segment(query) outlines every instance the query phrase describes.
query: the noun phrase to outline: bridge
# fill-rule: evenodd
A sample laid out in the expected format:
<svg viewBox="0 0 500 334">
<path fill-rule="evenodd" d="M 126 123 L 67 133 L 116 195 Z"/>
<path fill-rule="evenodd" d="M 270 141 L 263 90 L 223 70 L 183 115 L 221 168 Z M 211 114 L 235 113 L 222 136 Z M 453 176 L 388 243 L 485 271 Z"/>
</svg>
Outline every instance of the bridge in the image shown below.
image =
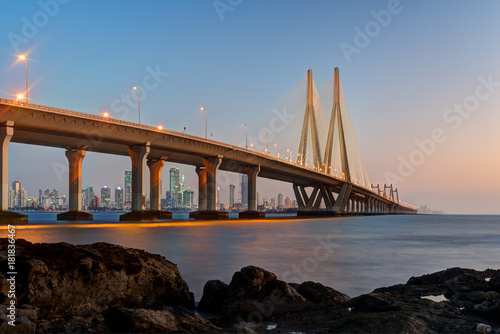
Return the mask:
<svg viewBox="0 0 500 334">
<path fill-rule="evenodd" d="M 223 219 L 228 217 L 228 213 L 216 209 L 217 176 L 219 170 L 246 174 L 248 178 L 248 210 L 239 214 L 239 218 L 263 218 L 265 213 L 257 211 L 257 187 L 258 177 L 287 182 L 292 185 L 299 207 L 298 216 L 331 216 L 349 214 L 415 214 L 417 209 L 400 201 L 398 190 L 391 185 L 373 185 L 369 183 L 352 128 L 339 78 L 339 70 L 335 67 L 334 76 L 333 103 L 324 150 L 319 135 L 321 125 L 317 124 L 317 100 L 315 96 L 311 69 L 307 73 L 307 96 L 300 140 L 296 157 L 272 157 L 267 149 L 262 152 L 187 134 L 111 118 L 0 98 L 0 221 L 27 221 L 26 216 L 8 211 L 8 151 L 10 142 L 53 147 L 64 149 L 69 165 L 69 211 L 58 215 L 59 220 L 91 220 L 93 215 L 82 211 L 81 201 L 82 179 L 82 163 L 87 151 L 126 156 L 131 158 L 132 180 L 132 211 L 121 216 L 120 220 L 142 220 L 171 219 L 171 212 L 161 210 L 161 171 L 166 161 L 195 166 L 198 177 L 198 211 L 191 213 L 191 217 L 197 219 Z M 146 165 L 150 171 L 150 210 L 145 211 L 145 175 Z M 312 138 L 308 141 L 310 131 Z"/>
</svg>

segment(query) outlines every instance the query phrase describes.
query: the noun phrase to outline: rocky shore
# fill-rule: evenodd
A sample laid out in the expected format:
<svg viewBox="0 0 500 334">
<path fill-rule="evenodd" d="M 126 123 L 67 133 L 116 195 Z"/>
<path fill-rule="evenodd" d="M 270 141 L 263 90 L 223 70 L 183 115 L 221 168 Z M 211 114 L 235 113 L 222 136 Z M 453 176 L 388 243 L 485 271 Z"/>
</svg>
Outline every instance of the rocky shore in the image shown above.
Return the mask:
<svg viewBox="0 0 500 334">
<path fill-rule="evenodd" d="M 471 333 L 488 330 L 492 333 L 500 333 L 500 270 L 475 271 L 470 269 L 452 268 L 431 274 L 410 278 L 407 283 L 378 289 L 371 293 L 352 298 L 334 289 L 315 282 L 283 282 L 274 274 L 258 267 L 248 266 L 235 273 L 229 283 L 213 280 L 206 283 L 196 314 L 194 297 L 175 265 L 162 256 L 106 243 L 74 246 L 66 243 L 46 244 L 33 244 L 20 238 L 16 242 L 16 311 L 15 326 L 9 325 L 9 284 L 7 280 L 7 239 L 0 239 L 0 333 L 204 333 L 286 333 L 297 332 L 320 333 Z"/>
</svg>

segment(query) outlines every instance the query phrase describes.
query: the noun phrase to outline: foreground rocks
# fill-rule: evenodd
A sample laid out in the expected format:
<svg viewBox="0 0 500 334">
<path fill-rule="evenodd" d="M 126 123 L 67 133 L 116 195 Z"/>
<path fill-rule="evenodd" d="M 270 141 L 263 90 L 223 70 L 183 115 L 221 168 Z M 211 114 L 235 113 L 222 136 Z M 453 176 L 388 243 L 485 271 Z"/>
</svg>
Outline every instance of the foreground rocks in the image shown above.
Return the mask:
<svg viewBox="0 0 500 334">
<path fill-rule="evenodd" d="M 159 255 L 154 255 L 141 250 L 125 248 L 120 246 L 103 243 L 76 246 L 65 243 L 49 244 L 34 244 L 19 238 L 16 242 L 16 289 L 17 305 L 26 305 L 18 309 L 18 332 L 31 332 L 36 327 L 36 332 L 73 332 L 82 331 L 109 332 L 107 320 L 112 321 L 113 317 L 104 317 L 109 311 L 115 308 L 162 310 L 168 306 L 194 308 L 194 297 L 179 272 L 176 265 Z M 7 239 L 0 239 L 1 250 L 0 255 L 0 304 L 7 305 L 9 288 L 4 270 L 7 266 Z M 0 332 L 6 325 L 6 310 L 0 308 Z M 168 311 L 173 314 L 184 313 L 177 309 Z"/>
<path fill-rule="evenodd" d="M 33 244 L 21 239 L 16 240 L 16 279 L 17 315 L 15 327 L 8 325 L 8 287 L 4 270 L 7 266 L 6 238 L 0 241 L 0 333 L 7 333 L 181 333 L 262 333 L 284 333 L 297 332 L 322 333 L 474 333 L 479 322 L 491 325 L 491 332 L 500 333 L 500 270 L 477 271 L 468 269 L 454 268 L 423 276 L 410 278 L 407 283 L 378 289 L 352 299 L 333 288 L 314 282 L 288 283 L 281 280 L 273 273 L 254 266 L 245 267 L 234 274 L 229 284 L 216 280 L 207 282 L 199 307 L 199 312 L 207 312 L 206 320 L 193 313 L 194 298 L 175 265 L 161 256 L 105 243 L 76 246 L 64 243 L 50 244 Z M 432 301 L 433 296 L 437 296 L 443 301 Z"/>
</svg>

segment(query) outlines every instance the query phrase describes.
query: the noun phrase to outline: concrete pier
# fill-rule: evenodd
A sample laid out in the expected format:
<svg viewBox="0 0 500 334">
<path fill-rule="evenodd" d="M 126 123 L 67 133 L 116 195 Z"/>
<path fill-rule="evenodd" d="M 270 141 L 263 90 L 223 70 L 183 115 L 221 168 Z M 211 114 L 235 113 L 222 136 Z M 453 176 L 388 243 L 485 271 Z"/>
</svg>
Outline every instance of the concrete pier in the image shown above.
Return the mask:
<svg viewBox="0 0 500 334">
<path fill-rule="evenodd" d="M 14 121 L 7 121 L 0 124 L 0 183 L 2 187 L 0 194 L 0 224 L 4 225 L 20 223 L 28 223 L 28 216 L 17 213 L 8 211 L 8 191 L 9 187 L 8 172 L 8 150 L 11 139 L 14 133 Z"/>
<path fill-rule="evenodd" d="M 82 166 L 83 160 L 86 154 L 86 149 L 70 149 L 65 152 L 69 165 L 69 211 L 57 215 L 57 220 L 69 220 L 76 221 L 93 220 L 93 215 L 82 211 L 81 191 L 82 187 Z"/>
<path fill-rule="evenodd" d="M 254 219 L 265 218 L 265 213 L 257 210 L 257 177 L 260 171 L 260 165 L 255 166 L 248 166 L 244 168 L 246 173 L 248 177 L 248 207 L 247 211 L 241 212 L 239 214 L 239 219 Z"/>
<path fill-rule="evenodd" d="M 156 220 L 156 215 L 150 212 L 145 211 L 145 177 L 146 159 L 150 151 L 150 142 L 145 143 L 147 144 L 128 147 L 127 151 L 131 159 L 132 165 L 132 211 L 120 216 L 120 221 L 133 221 Z"/>
<path fill-rule="evenodd" d="M 198 174 L 199 184 L 199 211 L 193 212 L 190 213 L 190 218 L 205 220 L 229 219 L 229 215 L 228 212 L 218 211 L 216 207 L 217 191 L 217 180 L 218 170 L 222 160 L 222 156 L 216 156 L 218 157 L 204 158 L 203 161 L 204 168 L 200 167 L 195 168 Z"/>
<path fill-rule="evenodd" d="M 162 169 L 165 163 L 166 157 L 162 159 L 148 159 L 147 163 L 150 173 L 150 208 L 147 212 L 155 215 L 157 219 L 163 220 L 172 218 L 172 212 L 168 211 L 161 210 L 161 173 Z"/>
</svg>

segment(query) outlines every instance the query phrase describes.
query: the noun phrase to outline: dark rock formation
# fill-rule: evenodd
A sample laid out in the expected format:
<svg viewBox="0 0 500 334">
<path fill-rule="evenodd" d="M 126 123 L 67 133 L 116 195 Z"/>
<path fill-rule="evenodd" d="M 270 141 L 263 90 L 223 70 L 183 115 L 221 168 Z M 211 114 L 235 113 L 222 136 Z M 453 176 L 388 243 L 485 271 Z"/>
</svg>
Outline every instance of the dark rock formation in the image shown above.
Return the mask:
<svg viewBox="0 0 500 334">
<path fill-rule="evenodd" d="M 194 309 L 194 298 L 175 265 L 161 256 L 148 253 L 144 251 L 103 243 L 76 246 L 65 243 L 49 244 L 34 244 L 19 238 L 16 242 L 16 289 L 17 305 L 28 304 L 34 308 L 38 319 L 34 321 L 27 317 L 33 323 L 38 323 L 37 332 L 70 331 L 76 329 L 105 331 L 105 325 L 101 314 L 113 307 L 120 307 L 146 309 L 160 309 L 166 306 L 182 306 Z M 3 270 L 0 274 L 0 303 L 6 304 L 8 287 Z M 0 239 L 0 268 L 7 268 L 6 239 Z M 22 317 L 20 312 L 17 317 Z"/>
<path fill-rule="evenodd" d="M 226 298 L 229 286 L 223 282 L 219 280 L 209 280 L 205 285 L 203 291 L 203 295 L 199 303 L 198 310 L 203 311 L 218 313 L 222 313 L 223 305 Z"/>
<path fill-rule="evenodd" d="M 320 283 L 310 282 L 312 281 L 307 281 L 294 288 L 298 291 L 297 292 L 309 301 L 315 304 L 323 302 L 331 301 L 340 302 L 347 302 L 350 298 L 346 295 L 330 287 L 325 286 Z"/>
<path fill-rule="evenodd" d="M 191 333 L 201 333 L 212 332 L 217 329 L 213 324 L 195 315 L 183 308 L 175 307 L 177 308 L 169 307 L 163 310 L 139 309 L 131 309 L 120 307 L 109 310 L 105 315 L 105 320 L 108 327 L 113 333 L 176 333 L 180 332 Z"/>
<path fill-rule="evenodd" d="M 328 302 L 318 304 L 275 321 L 276 328 L 266 332 L 309 331 L 319 331 L 345 333 L 466 333 L 476 332 L 476 326 L 481 323 L 486 323 L 493 328 L 492 332 L 500 332 L 500 294 L 498 290 L 498 281 L 500 277 L 500 270 L 477 271 L 468 269 L 453 268 L 432 274 L 410 278 L 407 284 L 401 284 L 389 287 L 376 289 L 371 293 L 354 298 L 345 304 Z M 430 301 L 428 296 L 440 296 L 443 301 Z M 263 331 L 269 323 L 263 323 L 259 328 Z"/>
</svg>

